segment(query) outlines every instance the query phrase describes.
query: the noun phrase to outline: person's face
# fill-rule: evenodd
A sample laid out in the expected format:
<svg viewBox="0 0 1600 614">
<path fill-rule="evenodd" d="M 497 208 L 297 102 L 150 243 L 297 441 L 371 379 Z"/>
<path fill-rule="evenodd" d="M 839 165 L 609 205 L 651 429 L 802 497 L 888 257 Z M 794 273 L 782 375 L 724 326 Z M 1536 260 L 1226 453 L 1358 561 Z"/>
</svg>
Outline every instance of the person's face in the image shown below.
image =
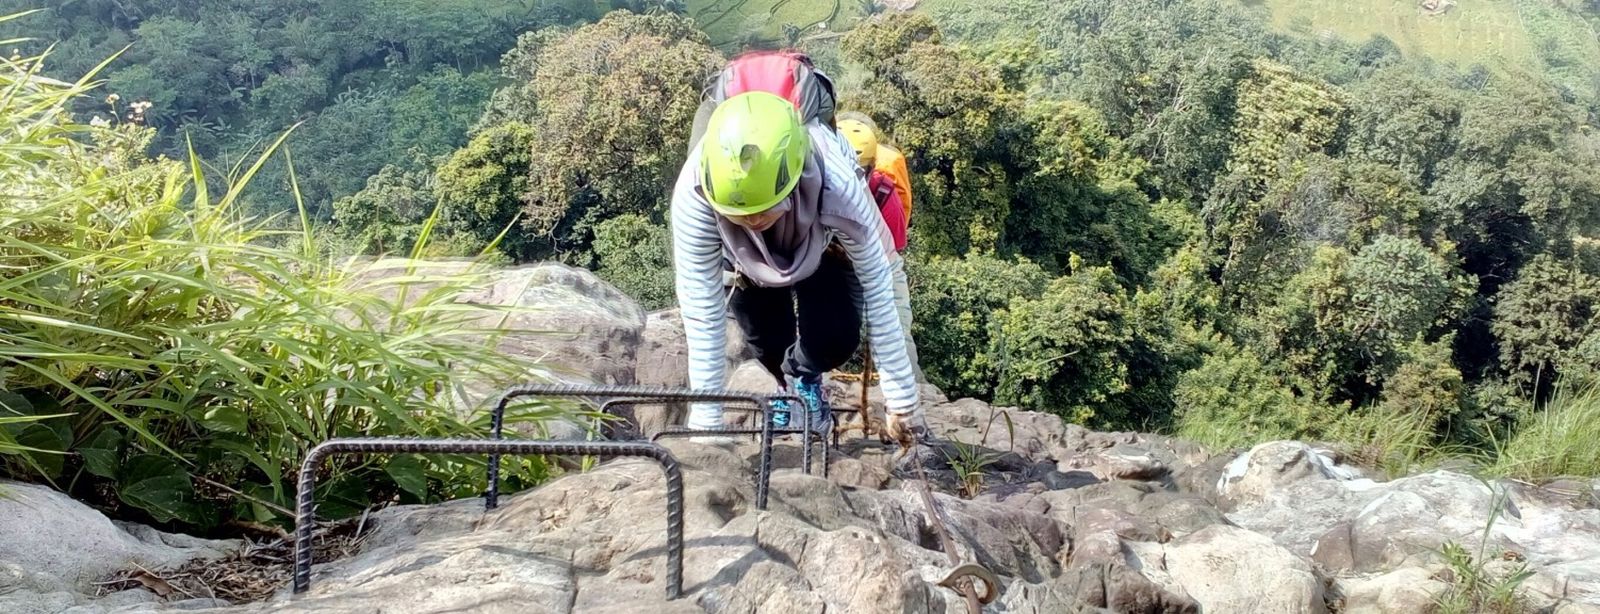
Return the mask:
<svg viewBox="0 0 1600 614">
<path fill-rule="evenodd" d="M 756 232 L 763 232 L 771 227 L 789 211 L 789 204 L 787 200 L 765 211 L 759 213 L 741 216 L 726 216 L 731 222 Z"/>
</svg>

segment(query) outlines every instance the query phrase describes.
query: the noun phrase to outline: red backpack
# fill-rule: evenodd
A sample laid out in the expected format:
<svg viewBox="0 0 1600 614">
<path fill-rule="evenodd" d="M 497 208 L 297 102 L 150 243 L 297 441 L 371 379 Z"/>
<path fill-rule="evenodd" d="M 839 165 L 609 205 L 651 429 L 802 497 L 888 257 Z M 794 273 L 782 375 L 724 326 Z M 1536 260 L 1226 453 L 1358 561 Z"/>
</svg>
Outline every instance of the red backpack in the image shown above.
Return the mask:
<svg viewBox="0 0 1600 614">
<path fill-rule="evenodd" d="M 795 104 L 803 121 L 818 119 L 830 127 L 834 125 L 835 92 L 832 80 L 816 68 L 807 54 L 797 51 L 754 51 L 735 57 L 708 83 L 705 94 L 707 99 L 715 104 L 742 93 L 753 91 L 764 91 L 784 97 Z"/>
<path fill-rule="evenodd" d="M 710 78 L 704 90 L 702 103 L 694 122 L 690 143 L 691 148 L 698 142 L 711 115 L 717 105 L 731 97 L 751 91 L 764 91 L 784 97 L 795 105 L 803 121 L 818 120 L 830 128 L 834 127 L 836 97 L 833 81 L 815 67 L 808 55 L 798 51 L 754 51 L 735 57 L 721 70 Z"/>
<path fill-rule="evenodd" d="M 870 170 L 867 179 L 868 191 L 873 198 L 888 229 L 896 251 L 904 251 L 907 243 L 907 222 L 902 202 L 895 188 L 894 180 L 885 172 L 878 170 Z"/>
</svg>

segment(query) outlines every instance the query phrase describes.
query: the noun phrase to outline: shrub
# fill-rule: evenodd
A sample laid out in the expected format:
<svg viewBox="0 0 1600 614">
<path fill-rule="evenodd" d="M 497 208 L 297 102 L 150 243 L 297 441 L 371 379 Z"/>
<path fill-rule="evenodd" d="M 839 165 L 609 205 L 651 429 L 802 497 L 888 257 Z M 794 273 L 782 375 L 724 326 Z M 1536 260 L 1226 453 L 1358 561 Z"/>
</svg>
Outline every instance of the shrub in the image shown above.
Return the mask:
<svg viewBox="0 0 1600 614">
<path fill-rule="evenodd" d="M 1013 298 L 1033 298 L 1039 295 L 1050 278 L 1042 268 L 1025 259 L 1007 260 L 983 253 L 974 253 L 961 258 L 936 257 L 926 261 L 912 260 L 909 271 L 913 312 L 913 335 L 918 347 L 919 360 L 927 378 L 953 396 L 968 396 L 992 400 L 999 373 L 989 353 L 992 320 L 996 311 L 1004 309 Z"/>
<path fill-rule="evenodd" d="M 648 310 L 665 309 L 675 304 L 674 267 L 670 250 L 670 232 L 664 225 L 655 223 L 642 215 L 628 214 L 605 221 L 597 225 L 594 248 L 598 266 L 598 275 L 632 297 Z"/>
<path fill-rule="evenodd" d="M 1299 438 L 1309 432 L 1315 418 L 1326 415 L 1328 407 L 1298 395 L 1253 351 L 1222 340 L 1216 349 L 1202 360 L 1200 366 L 1179 376 L 1175 392 L 1178 435 L 1220 449 L 1239 447 L 1270 440 Z"/>
<path fill-rule="evenodd" d="M 282 521 L 290 503 L 296 466 L 310 446 L 328 438 L 351 436 L 465 436 L 481 428 L 454 383 L 500 384 L 528 376 L 531 361 L 494 352 L 495 333 L 478 324 L 494 313 L 456 301 L 485 274 L 476 268 L 454 275 L 407 275 L 408 260 L 361 264 L 320 259 L 302 206 L 300 233 L 269 242 L 268 222 L 243 218 L 237 196 L 267 158 L 244 170 L 221 197 L 209 193 L 198 161 L 147 160 L 140 153 L 153 133 L 139 125 L 86 126 L 72 122 L 64 108 L 90 87 L 39 78 L 41 57 L 0 65 L 0 150 L 0 192 L 0 341 L 0 477 L 49 481 L 123 514 L 203 527 L 227 520 Z M 322 514 L 336 517 L 397 496 L 412 502 L 475 493 L 480 484 L 477 458 L 373 457 L 335 463 L 319 482 Z M 513 413 L 522 421 L 554 417 L 557 410 L 523 408 Z"/>
<path fill-rule="evenodd" d="M 998 320 L 998 335 L 992 341 L 992 353 L 1000 374 L 997 402 L 1051 410 L 1077 423 L 1126 424 L 1136 411 L 1128 404 L 1128 395 L 1135 389 L 1134 363 L 1139 361 L 1136 337 L 1130 322 L 1131 300 L 1117 283 L 1115 273 L 1108 267 L 1085 268 L 1074 261 L 1072 274 L 1053 280 L 1039 298 L 1016 298 Z"/>
</svg>

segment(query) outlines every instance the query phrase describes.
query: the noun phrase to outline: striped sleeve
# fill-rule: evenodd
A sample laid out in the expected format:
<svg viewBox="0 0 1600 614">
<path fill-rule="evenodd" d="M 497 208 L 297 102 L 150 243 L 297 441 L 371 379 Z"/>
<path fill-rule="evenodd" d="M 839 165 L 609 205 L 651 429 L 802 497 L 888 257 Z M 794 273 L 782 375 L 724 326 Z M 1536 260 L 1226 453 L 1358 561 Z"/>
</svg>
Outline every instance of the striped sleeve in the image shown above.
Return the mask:
<svg viewBox="0 0 1600 614">
<path fill-rule="evenodd" d="M 837 236 L 850 258 L 862 288 L 864 317 L 870 332 L 870 347 L 879 372 L 888 410 L 892 413 L 905 414 L 916 412 L 920 407 L 919 392 L 894 298 L 891 262 L 892 240 L 863 179 L 855 171 L 857 165 L 854 151 L 843 137 L 825 127 L 813 126 L 810 132 L 814 143 L 829 145 L 821 148 L 827 178 L 824 198 L 834 200 L 852 218 L 860 221 L 872 239 L 861 241 L 850 239 L 849 233 L 839 232 Z"/>
<path fill-rule="evenodd" d="M 688 158 L 675 185 L 670 211 L 675 274 L 675 289 L 686 337 L 689 384 L 694 389 L 721 389 L 726 383 L 726 306 L 722 281 L 722 247 L 714 212 L 696 188 L 699 155 L 697 147 Z M 721 405 L 696 404 L 690 408 L 689 427 L 697 429 L 722 428 Z"/>
</svg>

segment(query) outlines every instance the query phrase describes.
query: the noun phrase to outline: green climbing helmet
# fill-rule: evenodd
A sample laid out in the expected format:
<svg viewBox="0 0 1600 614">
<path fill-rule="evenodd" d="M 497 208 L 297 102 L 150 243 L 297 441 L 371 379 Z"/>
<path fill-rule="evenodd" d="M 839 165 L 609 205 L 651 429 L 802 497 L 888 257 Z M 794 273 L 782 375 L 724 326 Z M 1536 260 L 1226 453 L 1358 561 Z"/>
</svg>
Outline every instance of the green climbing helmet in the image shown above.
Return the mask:
<svg viewBox="0 0 1600 614">
<path fill-rule="evenodd" d="M 701 145 L 702 190 L 714 209 L 723 215 L 742 216 L 760 213 L 776 205 L 789 195 L 799 181 L 809 149 L 809 138 L 793 103 L 777 95 L 759 90 L 738 95 L 720 104 L 709 119 Z"/>
</svg>

